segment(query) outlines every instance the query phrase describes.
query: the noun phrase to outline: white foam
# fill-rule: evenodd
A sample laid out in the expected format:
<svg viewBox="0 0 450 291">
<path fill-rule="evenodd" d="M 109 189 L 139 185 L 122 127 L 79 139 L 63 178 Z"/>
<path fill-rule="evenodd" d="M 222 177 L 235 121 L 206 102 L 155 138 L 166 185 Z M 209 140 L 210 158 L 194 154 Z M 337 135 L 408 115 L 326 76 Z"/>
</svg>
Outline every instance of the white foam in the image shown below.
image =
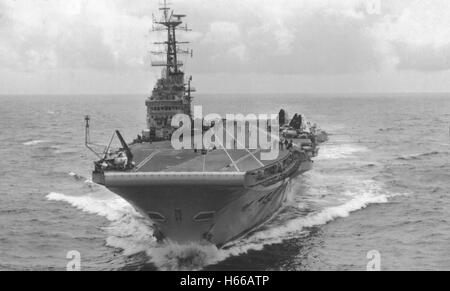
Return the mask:
<svg viewBox="0 0 450 291">
<path fill-rule="evenodd" d="M 128 256 L 140 253 L 145 252 L 150 248 L 157 245 L 156 241 L 153 236 L 153 232 L 151 228 L 151 222 L 150 222 L 142 217 L 134 214 L 123 215 L 119 220 L 112 222 L 109 226 L 104 228 L 104 229 L 109 235 L 106 240 L 106 244 L 107 246 L 123 250 L 123 255 Z"/>
<path fill-rule="evenodd" d="M 337 145 L 326 145 L 322 146 L 320 150 L 319 155 L 315 160 L 321 161 L 320 160 L 340 159 L 347 158 L 355 154 L 356 153 L 362 152 L 366 152 L 370 151 L 366 147 L 358 145 L 348 144 L 341 144 Z"/>
<path fill-rule="evenodd" d="M 233 242 L 226 246 L 230 255 L 235 256 L 241 254 L 246 253 L 250 250 L 261 250 L 264 246 L 268 245 L 281 243 L 285 240 L 301 236 L 306 233 L 307 228 L 323 225 L 339 218 L 343 218 L 347 217 L 353 212 L 361 210 L 373 204 L 378 204 L 387 203 L 391 194 L 380 194 L 383 190 L 375 182 L 362 181 L 360 190 L 356 192 L 349 191 L 343 194 L 340 200 L 347 200 L 338 205 L 326 207 L 319 211 L 303 217 L 294 218 L 274 227 L 268 226 L 246 238 Z M 299 206 L 305 205 L 301 203 Z"/>
<path fill-rule="evenodd" d="M 134 209 L 131 205 L 121 198 L 113 194 L 105 195 L 92 194 L 80 196 L 72 196 L 54 192 L 47 195 L 47 200 L 54 201 L 65 202 L 84 212 L 101 216 L 111 221 L 110 226 L 103 228 L 108 234 L 105 245 L 123 250 L 125 256 L 133 255 L 141 252 L 145 252 L 150 246 L 155 244 L 151 227 L 151 223 L 145 219 L 138 213 Z M 78 175 L 71 172 L 72 176 Z M 89 180 L 85 183 L 91 183 Z"/>
<path fill-rule="evenodd" d="M 365 208 L 372 204 L 377 204 L 388 203 L 388 197 L 385 195 L 374 196 L 368 195 L 364 195 L 361 197 L 355 198 L 346 203 L 342 205 L 327 208 L 320 212 L 295 221 L 288 222 L 287 229 L 293 229 L 292 226 L 311 227 L 326 224 L 338 218 L 343 218 L 348 217 L 351 213 Z"/>
<path fill-rule="evenodd" d="M 77 180 L 81 180 L 85 179 L 83 176 L 78 174 L 74 172 L 70 172 L 68 175 L 76 179 Z"/>
<path fill-rule="evenodd" d="M 93 179 L 87 179 L 83 182 L 86 184 L 91 185 L 95 185 L 95 183 L 91 180 Z"/>
<path fill-rule="evenodd" d="M 155 246 L 147 250 L 147 254 L 150 258 L 150 260 L 159 270 L 174 271 L 195 271 L 200 270 L 209 265 L 215 264 L 229 257 L 230 255 L 227 251 L 218 249 L 213 245 L 204 245 L 196 244 L 182 245 L 169 243 L 171 244 Z"/>
<path fill-rule="evenodd" d="M 81 196 L 71 196 L 58 193 L 51 193 L 46 197 L 50 200 L 66 202 L 83 211 L 105 217 L 112 223 L 104 229 L 108 236 L 106 240 L 107 246 L 123 250 L 123 255 L 128 256 L 145 252 L 151 261 L 159 270 L 200 270 L 209 265 L 218 263 L 230 257 L 244 254 L 251 250 L 259 251 L 268 245 L 280 243 L 287 239 L 299 237 L 308 233 L 308 228 L 326 224 L 336 219 L 348 217 L 351 213 L 367 207 L 372 204 L 387 203 L 391 195 L 385 192 L 380 184 L 374 181 L 355 180 L 351 183 L 346 183 L 346 191 L 331 195 L 339 197 L 327 197 L 319 199 L 313 195 L 322 196 L 321 191 L 317 192 L 312 191 L 307 199 L 316 203 L 323 203 L 318 211 L 302 217 L 298 217 L 285 221 L 276 219 L 250 235 L 229 244 L 223 249 L 218 249 L 214 246 L 197 244 L 181 245 L 171 243 L 164 245 L 156 244 L 151 227 L 151 223 L 138 214 L 126 201 L 112 194 L 99 196 L 93 194 Z M 304 197 L 304 193 L 289 193 L 297 196 L 296 205 L 303 207 L 309 204 L 302 201 L 298 201 L 298 197 Z M 298 192 L 300 188 L 293 184 L 291 191 Z M 339 179 L 333 179 L 327 183 L 339 184 Z"/>
<path fill-rule="evenodd" d="M 44 140 L 35 140 L 31 141 L 25 142 L 22 144 L 26 146 L 30 146 L 37 145 L 43 143 L 44 143 L 48 142 Z"/>
<path fill-rule="evenodd" d="M 91 214 L 95 214 L 104 217 L 110 221 L 118 221 L 123 217 L 131 214 L 136 216 L 140 216 L 126 201 L 117 196 L 103 197 L 97 197 L 92 194 L 91 195 L 75 196 L 67 195 L 53 192 L 47 195 L 47 199 L 51 201 L 55 201 L 66 202 L 70 204 L 80 210 Z"/>
</svg>

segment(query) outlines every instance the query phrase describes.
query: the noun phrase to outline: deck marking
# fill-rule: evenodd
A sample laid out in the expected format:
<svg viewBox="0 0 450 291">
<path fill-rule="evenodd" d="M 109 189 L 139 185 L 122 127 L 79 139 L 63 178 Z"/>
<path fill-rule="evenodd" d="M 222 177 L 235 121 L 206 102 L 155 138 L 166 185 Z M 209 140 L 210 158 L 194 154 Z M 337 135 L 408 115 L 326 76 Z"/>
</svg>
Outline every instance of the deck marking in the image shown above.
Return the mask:
<svg viewBox="0 0 450 291">
<path fill-rule="evenodd" d="M 243 147 L 245 151 L 247 151 L 253 159 L 254 158 L 262 167 L 266 167 L 265 166 L 251 151 L 241 144 L 238 140 L 234 138 L 234 136 L 229 133 L 229 131 L 225 129 L 226 134 L 235 140 L 239 146 Z M 234 165 L 235 163 L 232 159 L 233 163 Z M 227 154 L 228 156 L 228 151 Z M 235 167 L 237 167 L 236 165 Z M 231 160 L 231 157 L 230 158 Z"/>
<path fill-rule="evenodd" d="M 157 150 L 153 152 L 146 158 L 136 167 L 135 172 L 139 171 L 142 168 L 152 159 L 158 154 L 161 152 L 158 150 Z"/>
<path fill-rule="evenodd" d="M 257 154 L 262 150 L 260 149 L 256 150 L 253 153 L 249 154 L 246 155 L 235 161 L 236 163 L 237 164 L 238 164 L 243 161 L 250 157 L 252 157 L 252 155 L 256 155 Z"/>
</svg>

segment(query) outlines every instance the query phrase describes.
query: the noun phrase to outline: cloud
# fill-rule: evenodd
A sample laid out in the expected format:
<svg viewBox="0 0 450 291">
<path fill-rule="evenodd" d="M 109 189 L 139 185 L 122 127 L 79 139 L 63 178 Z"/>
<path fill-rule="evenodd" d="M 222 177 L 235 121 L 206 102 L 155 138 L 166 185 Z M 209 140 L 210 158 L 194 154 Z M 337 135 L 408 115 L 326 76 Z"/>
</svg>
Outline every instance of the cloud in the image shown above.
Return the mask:
<svg viewBox="0 0 450 291">
<path fill-rule="evenodd" d="M 450 69 L 450 2 L 445 0 L 425 0 L 403 1 L 398 0 L 393 2 L 397 5 L 392 5 L 389 12 L 377 23 L 373 27 L 373 31 L 377 36 L 380 43 L 384 43 L 386 51 L 391 58 L 395 60 L 394 64 L 398 70 L 435 71 L 444 71 Z"/>
<path fill-rule="evenodd" d="M 218 61 L 218 59 L 222 58 L 224 53 L 228 56 L 235 57 L 240 61 L 244 62 L 247 58 L 247 46 L 241 42 L 242 38 L 241 30 L 238 24 L 234 22 L 228 22 L 220 21 L 211 23 L 208 30 L 201 38 L 199 45 L 204 47 L 205 52 L 209 51 L 212 53 L 208 56 L 211 60 Z"/>
<path fill-rule="evenodd" d="M 450 43 L 450 2 L 446 0 L 397 0 L 387 1 L 367 0 L 363 1 L 353 0 L 336 1 L 324 0 L 277 1 L 265 0 L 239 2 L 232 0 L 226 0 L 228 6 L 220 0 L 216 0 L 209 3 L 202 1 L 193 2 L 195 7 L 202 6 L 195 19 L 203 18 L 200 13 L 213 11 L 216 4 L 220 13 L 214 17 L 232 22 L 236 31 L 241 32 L 230 37 L 229 31 L 211 30 L 203 31 L 204 26 L 196 27 L 205 35 L 215 34 L 215 40 L 229 40 L 225 42 L 218 41 L 213 45 L 202 42 L 193 45 L 203 58 L 195 60 L 191 68 L 194 72 L 209 73 L 232 72 L 241 73 L 306 74 L 350 74 L 376 71 L 411 70 L 435 71 L 448 70 L 448 47 Z M 235 7 L 240 7 L 233 13 L 229 12 Z"/>
<path fill-rule="evenodd" d="M 228 75 L 241 78 L 248 77 L 257 82 L 259 76 L 278 76 L 291 80 L 298 76 L 304 80 L 325 77 L 345 83 L 343 79 L 355 80 L 358 75 L 376 76 L 385 83 L 394 74 L 413 71 L 425 74 L 450 71 L 450 0 L 380 0 L 379 11 L 368 8 L 379 0 L 177 0 L 172 4 L 176 12 L 189 15 L 186 20 L 194 32 L 179 34 L 179 40 L 191 40 L 195 58 L 187 63 L 186 71 L 195 75 Z M 59 83 L 68 84 L 75 79 L 84 82 L 95 79 L 101 88 L 108 88 L 107 83 L 113 80 L 127 88 L 132 88 L 133 81 L 140 80 L 136 87 L 149 89 L 160 72 L 150 71 L 149 51 L 158 49 L 151 44 L 155 41 L 164 39 L 164 34 L 148 33 L 152 23 L 152 13 L 158 13 L 158 1 L 135 0 L 0 0 L 0 74 L 10 80 L 17 79 L 1 86 L 11 86 L 25 79 L 35 82 L 37 89 L 40 82 L 46 87 L 61 87 Z M 84 87 L 93 91 L 93 83 Z M 129 79 L 121 81 L 118 76 Z M 412 78 L 419 75 L 407 74 Z"/>
<path fill-rule="evenodd" d="M 217 0 L 211 1 L 199 0 L 183 1 L 176 2 L 176 11 L 187 12 L 188 20 L 196 31 L 194 37 L 185 36 L 193 41 L 197 57 L 190 67 L 194 72 L 276 73 L 281 74 L 345 74 L 378 70 L 389 63 L 401 70 L 412 69 L 439 70 L 448 69 L 446 59 L 450 36 L 450 3 L 445 0 L 419 0 L 411 1 L 397 0 L 380 2 L 381 15 L 368 14 L 367 5 L 377 0 L 346 0 L 342 1 L 322 0 Z M 135 0 L 132 4 L 124 0 L 0 0 L 2 35 L 0 39 L 0 60 L 3 66 L 29 71 L 47 69 L 58 69 L 81 68 L 110 71 L 116 70 L 145 68 L 152 40 L 158 36 L 147 33 L 151 25 L 151 13 L 157 10 L 157 3 L 141 0 Z M 425 58 L 420 54 L 428 50 L 431 54 Z"/>
<path fill-rule="evenodd" d="M 361 1 L 299 1 L 249 0 L 244 2 L 233 0 L 221 0 L 211 1 L 195 0 L 191 2 L 180 1 L 179 10 L 197 8 L 187 21 L 194 21 L 196 32 L 194 47 L 198 56 L 190 67 L 194 72 L 219 72 L 300 74 L 317 73 L 343 73 L 364 71 L 376 68 L 378 60 L 373 49 L 373 41 L 367 34 L 365 15 L 358 10 Z M 9 8 L 13 22 L 0 47 L 1 59 L 7 67 L 18 70 L 33 71 L 67 69 L 81 69 L 110 71 L 143 68 L 149 64 L 146 60 L 151 41 L 147 31 L 151 23 L 150 12 L 156 10 L 155 4 L 150 5 L 145 1 L 137 0 L 131 5 L 123 0 L 108 1 L 104 0 L 89 1 L 81 0 L 38 0 L 34 1 L 18 0 L 2 0 Z"/>
<path fill-rule="evenodd" d="M 203 58 L 194 60 L 193 71 L 205 73 L 231 72 L 246 73 L 307 74 L 335 74 L 361 72 L 379 69 L 383 60 L 371 30 L 372 20 L 361 8 L 361 1 L 343 1 L 344 5 L 334 4 L 325 5 L 327 1 L 284 1 L 278 2 L 265 0 L 262 5 L 244 6 L 237 12 L 232 22 L 223 22 L 213 23 L 204 34 L 206 40 L 214 39 L 214 41 L 202 41 L 195 46 Z"/>
<path fill-rule="evenodd" d="M 435 71 L 448 70 L 450 69 L 450 44 L 445 46 L 435 47 L 431 45 L 406 45 L 404 42 L 400 43 L 394 44 L 395 49 L 399 56 L 397 68 L 401 70 Z"/>
<path fill-rule="evenodd" d="M 91 1 L 79 1 L 37 0 L 33 1 L 19 0 L 15 1 L 1 0 L 3 20 L 5 16 L 10 20 L 8 26 L 3 28 L 3 32 L 0 38 L 0 58 L 3 64 L 11 69 L 16 70 L 34 71 L 62 69 L 78 69 L 109 70 L 142 67 L 148 47 L 148 29 L 151 22 L 151 16 L 133 16 L 124 13 L 120 6 L 121 1 L 105 1 L 101 0 Z"/>
</svg>

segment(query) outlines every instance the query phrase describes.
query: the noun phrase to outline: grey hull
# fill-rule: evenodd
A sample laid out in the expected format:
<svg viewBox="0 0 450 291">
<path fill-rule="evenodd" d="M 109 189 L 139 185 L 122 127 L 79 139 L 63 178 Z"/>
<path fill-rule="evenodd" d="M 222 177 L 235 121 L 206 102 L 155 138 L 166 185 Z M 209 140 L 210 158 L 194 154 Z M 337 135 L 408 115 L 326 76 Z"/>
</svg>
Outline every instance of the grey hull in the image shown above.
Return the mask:
<svg viewBox="0 0 450 291">
<path fill-rule="evenodd" d="M 111 189 L 130 202 L 144 215 L 145 215 L 155 223 L 155 234 L 161 240 L 165 239 L 182 244 L 186 243 L 208 241 L 217 245 L 222 245 L 252 227 L 261 223 L 280 207 L 284 196 L 284 183 L 272 189 L 250 190 L 239 188 L 197 187 L 176 187 L 129 189 Z"/>
<path fill-rule="evenodd" d="M 309 170 L 313 163 L 303 163 L 295 175 L 269 186 L 258 186 L 250 188 L 242 186 L 210 186 L 204 185 L 198 186 L 188 185 L 128 187 L 109 187 L 110 190 L 122 197 L 134 206 L 140 212 L 154 223 L 155 235 L 161 241 L 166 240 L 182 244 L 197 242 L 201 243 L 208 242 L 220 246 L 243 235 L 268 221 L 284 204 L 287 198 L 287 188 L 291 178 Z"/>
</svg>

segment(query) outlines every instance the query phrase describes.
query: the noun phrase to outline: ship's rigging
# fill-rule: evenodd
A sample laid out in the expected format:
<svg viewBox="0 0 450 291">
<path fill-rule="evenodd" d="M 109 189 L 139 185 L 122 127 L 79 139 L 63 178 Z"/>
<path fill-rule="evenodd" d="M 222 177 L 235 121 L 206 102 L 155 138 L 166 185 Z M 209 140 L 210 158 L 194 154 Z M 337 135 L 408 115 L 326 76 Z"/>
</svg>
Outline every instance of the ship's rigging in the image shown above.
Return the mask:
<svg viewBox="0 0 450 291">
<path fill-rule="evenodd" d="M 185 64 L 179 60 L 179 55 L 188 55 L 193 56 L 193 50 L 189 49 L 181 48 L 180 45 L 186 45 L 190 43 L 186 41 L 177 41 L 176 34 L 177 31 L 183 31 L 187 32 L 192 31 L 187 24 L 182 25 L 183 23 L 183 19 L 187 15 L 175 14 L 173 10 L 171 11 L 166 0 L 164 1 L 160 9 L 163 13 L 163 17 L 159 20 L 153 15 L 153 25 L 152 30 L 157 33 L 158 31 L 167 33 L 167 41 L 161 42 L 154 42 L 155 45 L 163 45 L 165 49 L 157 51 L 152 51 L 152 55 L 160 56 L 165 55 L 166 57 L 164 61 L 152 61 L 152 66 L 157 67 L 166 67 L 165 78 L 179 74 L 183 74 L 181 67 Z"/>
</svg>

